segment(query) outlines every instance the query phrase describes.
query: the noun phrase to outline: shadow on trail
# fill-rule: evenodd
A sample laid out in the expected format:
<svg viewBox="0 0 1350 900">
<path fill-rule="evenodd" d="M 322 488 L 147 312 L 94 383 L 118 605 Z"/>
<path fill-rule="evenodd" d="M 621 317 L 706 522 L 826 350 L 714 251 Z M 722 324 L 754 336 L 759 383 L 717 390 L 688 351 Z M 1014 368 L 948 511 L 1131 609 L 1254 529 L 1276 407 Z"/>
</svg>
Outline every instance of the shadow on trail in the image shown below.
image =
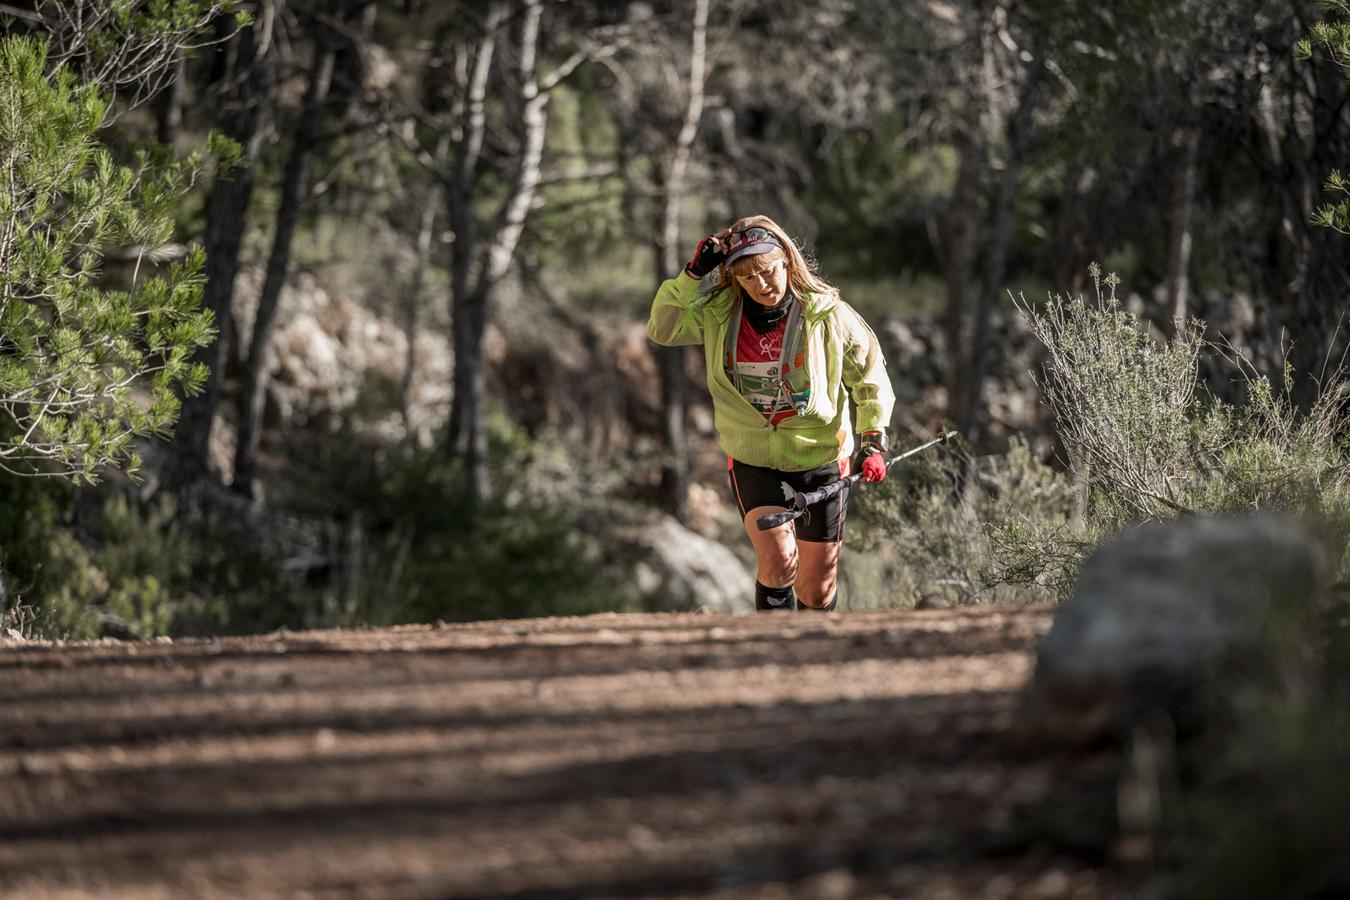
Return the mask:
<svg viewBox="0 0 1350 900">
<path fill-rule="evenodd" d="M 692 736 L 674 750 L 643 752 L 624 758 L 547 767 L 525 774 L 475 773 L 470 766 L 485 748 L 376 752 L 274 761 L 245 759 L 97 773 L 86 777 L 86 790 L 68 805 L 95 807 L 85 815 L 53 810 L 39 819 L 22 822 L 0 815 L 0 842 L 10 843 L 144 831 L 167 833 L 212 832 L 253 821 L 302 827 L 342 822 L 361 829 L 378 820 L 430 816 L 480 825 L 497 817 L 535 817 L 569 801 L 595 805 L 614 797 L 639 798 L 652 794 L 738 793 L 753 786 L 832 777 L 872 778 L 964 758 L 995 759 L 998 735 L 990 714 L 1011 707 L 1010 695 L 977 693 L 882 700 L 780 704 L 769 717 L 760 709 L 730 706 L 616 717 L 613 728 L 638 727 L 624 738 L 635 744 L 657 743 L 640 729 L 658 724 L 663 734 Z M 544 750 L 565 756 L 568 747 L 544 732 L 537 741 L 486 749 L 493 755 Z M 372 798 L 350 803 L 351 784 L 380 785 Z M 402 728 L 458 728 L 457 721 L 403 722 Z M 612 737 L 591 732 L 576 735 L 570 746 L 584 746 Z M 25 779 L 42 795 L 41 781 L 69 778 L 68 771 Z M 562 717 L 523 717 L 540 726 L 569 721 Z"/>
<path fill-rule="evenodd" d="M 909 611 L 848 613 L 830 617 L 730 615 L 683 617 L 666 614 L 603 614 L 562 619 L 524 619 L 519 626 L 501 620 L 440 626 L 407 626 L 367 631 L 304 632 L 217 638 L 182 638 L 172 641 L 116 641 L 64 644 L 14 644 L 1 647 L 0 669 L 69 669 L 87 666 L 160 665 L 170 662 L 304 656 L 352 657 L 379 653 L 559 649 L 637 645 L 674 646 L 748 640 L 792 641 L 815 638 L 889 640 L 918 636 L 949 637 L 952 629 L 934 623 L 961 622 L 961 634 L 970 631 L 1005 632 L 1041 618 L 1048 624 L 1048 612 L 1032 607 L 1007 609 L 975 607 L 927 612 Z M 663 635 L 689 631 L 689 639 L 653 638 L 644 642 L 642 634 Z M 568 635 L 592 635 L 592 640 L 570 641 Z M 607 640 L 593 640 L 595 634 L 610 634 Z"/>
<path fill-rule="evenodd" d="M 9 667 L 14 690 L 0 704 L 0 747 L 14 774 L 0 779 L 0 884 L 176 885 L 273 883 L 279 894 L 554 899 L 584 896 L 825 896 L 815 879 L 844 875 L 861 895 L 892 895 L 912 873 L 938 863 L 968 873 L 999 854 L 1035 855 L 1041 832 L 1008 830 L 1016 804 L 1039 803 L 1070 767 L 1013 750 L 1005 739 L 1018 699 L 999 653 L 1022 674 L 1034 639 L 1033 617 L 970 615 L 944 623 L 936 618 L 776 629 L 767 621 L 618 628 L 610 621 L 588 623 L 573 644 L 522 627 L 520 643 L 457 647 L 439 630 L 374 635 L 365 647 L 292 639 L 261 646 L 139 645 L 146 655 L 91 656 Z M 878 672 L 885 681 L 852 688 L 838 679 Z M 472 633 L 510 637 L 512 627 L 495 623 Z M 923 665 L 846 668 L 848 663 L 908 661 Z M 688 639 L 641 639 L 680 629 Z"/>
<path fill-rule="evenodd" d="M 949 655 L 976 656 L 1007 652 L 1010 640 L 1006 627 L 973 628 L 956 635 L 942 631 L 900 629 L 839 633 L 823 630 L 698 639 L 685 642 L 526 644 L 480 647 L 438 646 L 428 647 L 344 648 L 328 646 L 257 650 L 231 650 L 175 656 L 167 644 L 165 654 L 29 660 L 25 670 L 59 670 L 66 687 L 26 692 L 0 689 L 0 701 L 11 713 L 18 705 L 70 700 L 227 695 L 254 690 L 273 696 L 279 691 L 342 692 L 352 685 L 369 687 L 525 680 L 559 677 L 617 675 L 632 672 L 668 672 L 684 669 L 740 669 L 758 665 L 787 663 L 795 666 L 872 659 L 925 659 Z M 314 669 L 321 669 L 335 661 L 366 663 L 341 674 L 323 671 L 323 684 L 300 685 Z M 222 684 L 198 684 L 200 673 L 233 664 L 235 668 L 211 676 Z M 145 684 L 146 677 L 180 678 L 177 684 Z M 126 684 L 110 684 L 107 669 L 117 669 L 116 678 Z M 0 668 L 16 668 L 20 661 L 0 659 Z M 267 675 L 255 684 L 247 683 L 251 671 Z M 295 687 L 277 686 L 278 677 L 284 675 Z M 274 671 L 284 664 L 286 673 Z"/>
</svg>

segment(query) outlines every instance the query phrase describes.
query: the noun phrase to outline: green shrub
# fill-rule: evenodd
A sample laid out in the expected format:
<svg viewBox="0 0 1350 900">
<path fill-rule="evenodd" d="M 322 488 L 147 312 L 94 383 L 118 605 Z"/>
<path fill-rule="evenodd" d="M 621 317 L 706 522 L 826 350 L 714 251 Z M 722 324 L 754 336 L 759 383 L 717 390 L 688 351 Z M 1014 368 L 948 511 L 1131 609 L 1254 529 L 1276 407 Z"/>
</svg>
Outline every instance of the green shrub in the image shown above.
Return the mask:
<svg viewBox="0 0 1350 900">
<path fill-rule="evenodd" d="M 490 418 L 490 451 L 498 493 L 488 502 L 474 508 L 466 491 L 461 466 L 438 449 L 426 451 L 369 446 L 356 440 L 337 442 L 322 469 L 334 477 L 322 493 L 336 499 L 327 514 L 361 532 L 364 552 L 341 592 L 342 616 L 349 621 L 379 624 L 439 619 L 460 620 L 574 614 L 634 608 L 636 592 L 628 584 L 614 581 L 602 571 L 603 538 L 584 526 L 591 504 L 584 493 L 606 482 L 600 474 L 590 472 L 580 452 L 569 452 L 559 434 L 527 435 L 497 410 Z"/>
<path fill-rule="evenodd" d="M 349 435 L 330 444 L 306 493 L 314 499 L 306 508 L 242 510 L 227 497 L 179 503 L 165 494 L 141 504 L 119 486 L 78 491 L 67 483 L 0 477 L 0 625 L 36 637 L 82 638 L 241 633 L 296 628 L 572 614 L 637 608 L 636 591 L 609 562 L 603 536 L 587 526 L 598 514 L 583 490 L 609 484 L 598 472 L 578 471 L 575 459 L 553 436 L 532 439 L 499 415 L 493 417 L 492 456 L 503 491 L 496 500 L 476 509 L 469 504 L 459 466 L 439 452 L 410 451 L 363 443 Z"/>
<path fill-rule="evenodd" d="M 106 589 L 106 581 L 92 559 L 70 532 L 74 511 L 75 487 L 62 481 L 5 476 L 0 476 L 0 583 L 4 584 L 0 613 L 7 627 L 13 627 L 29 638 L 81 637 L 94 637 L 100 633 L 99 621 L 88 602 Z"/>
<path fill-rule="evenodd" d="M 195 393 L 207 378 L 206 366 L 192 363 L 192 354 L 215 338 L 211 313 L 200 308 L 205 256 L 199 247 L 154 277 L 140 269 L 123 291 L 101 285 L 102 260 L 117 247 L 141 245 L 153 250 L 169 242 L 174 228 L 172 209 L 206 164 L 202 154 L 179 160 L 163 146 L 138 151 L 134 166 L 119 165 L 99 137 L 111 104 L 96 83 L 82 82 L 64 65 L 50 65 L 47 40 L 0 34 L 0 142 L 8 158 L 0 173 L 0 232 L 4 233 L 0 274 L 0 418 L 12 424 L 0 445 L 0 466 L 9 473 L 54 474 L 91 482 L 106 468 L 137 469 L 136 436 L 168 434 L 177 419 L 181 392 Z"/>
<path fill-rule="evenodd" d="M 68 483 L 49 479 L 0 477 L 0 581 L 4 586 L 0 623 L 33 638 L 90 639 L 108 634 L 123 637 L 256 631 L 299 624 L 316 599 L 254 546 L 241 544 L 237 529 L 221 528 L 209 518 L 188 522 L 179 518 L 173 499 L 163 495 L 147 505 L 135 502 L 122 490 L 77 489 Z"/>
<path fill-rule="evenodd" d="M 139 637 L 153 636 L 167 634 L 172 623 L 174 604 L 168 591 L 156 577 L 149 575 L 120 581 L 109 593 L 106 606 L 109 615 L 125 625 L 128 632 Z"/>
<path fill-rule="evenodd" d="M 1350 523 L 1350 416 L 1346 415 L 1350 388 L 1339 371 L 1321 380 L 1319 398 L 1309 409 L 1301 409 L 1293 398 L 1293 371 L 1287 364 L 1279 387 L 1228 345 L 1206 342 L 1202 322 L 1177 323 L 1176 336 L 1166 344 L 1151 336 L 1146 324 L 1121 308 L 1114 294 L 1116 280 L 1093 267 L 1096 303 L 1055 298 L 1038 310 L 1021 300 L 1018 308 L 1047 353 L 1040 385 L 1055 418 L 1057 432 L 1087 492 L 1084 527 L 1087 534 L 1103 535 L 1132 522 L 1189 514 L 1233 514 L 1271 509 L 1316 521 L 1343 577 L 1347 572 Z M 1206 352 L 1223 355 L 1245 387 L 1245 401 L 1232 405 L 1209 394 L 1198 382 L 1197 361 Z"/>
<path fill-rule="evenodd" d="M 212 559 L 210 530 L 191 530 L 179 516 L 174 498 L 164 493 L 146 504 L 134 502 L 126 493 L 120 491 L 104 497 L 89 528 L 93 559 L 109 587 L 104 595 L 87 601 L 98 605 L 109 629 L 119 636 L 142 637 L 210 631 L 227 625 L 238 615 L 232 596 L 220 590 L 220 573 L 208 571 L 207 561 Z M 259 582 L 264 578 L 268 567 L 255 565 L 252 570 Z M 249 586 L 256 591 L 260 583 Z"/>
<path fill-rule="evenodd" d="M 1106 278 L 1107 294 L 1103 297 L 1099 269 L 1091 270 L 1098 291 L 1095 305 L 1056 297 L 1039 310 L 1023 302 L 1018 305 L 1029 328 L 1045 348 L 1046 358 L 1039 384 L 1045 400 L 1054 412 L 1056 428 L 1074 463 L 1085 471 L 1092 493 L 1094 518 L 1112 525 L 1185 511 L 1180 494 L 1195 464 L 1192 453 L 1198 357 L 1204 340 L 1200 323 L 1178 323 L 1176 337 L 1168 344 L 1157 343 L 1140 320 L 1121 308 L 1114 294 L 1115 276 Z"/>
<path fill-rule="evenodd" d="M 1079 519 L 1074 515 L 1075 495 L 1069 477 L 1037 459 L 1025 441 L 1015 437 L 1007 454 L 971 459 L 938 450 L 918 458 L 895 476 L 856 493 L 856 525 L 850 532 L 848 555 L 844 567 L 850 605 L 911 606 L 918 602 L 963 603 L 1008 601 L 1025 602 L 1058 599 L 1076 567 L 1084 537 Z M 869 604 L 865 598 L 881 598 L 878 604 Z"/>
<path fill-rule="evenodd" d="M 857 507 L 865 537 L 853 539 L 845 573 L 855 596 L 891 598 L 884 603 L 903 606 L 923 598 L 948 602 L 1063 599 L 1071 589 L 1081 562 L 1101 538 L 1127 524 L 1179 515 L 1280 511 L 1315 521 L 1342 579 L 1350 575 L 1350 385 L 1336 373 L 1322 380 L 1320 398 L 1307 410 L 1294 402 L 1292 369 L 1277 386 L 1230 346 L 1207 342 L 1202 322 L 1179 323 L 1170 343 L 1155 339 L 1146 323 L 1122 308 L 1113 291 L 1118 281 L 1094 266 L 1095 302 L 1054 298 L 1038 309 L 1020 299 L 1016 305 L 1047 353 L 1039 384 L 1068 457 L 1070 476 L 1034 458 L 1025 443 L 1014 441 L 1007 454 L 962 462 L 947 454 L 931 454 L 910 465 L 903 479 L 859 492 Z M 1212 396 L 1198 381 L 1198 361 L 1205 352 L 1222 355 L 1245 388 L 1245 399 L 1234 405 Z"/>
<path fill-rule="evenodd" d="M 597 547 L 556 510 L 523 508 L 510 509 L 498 506 L 480 513 L 472 530 L 460 529 L 430 535 L 418 548 L 417 560 L 408 568 L 408 587 L 404 597 L 406 614 L 416 619 L 463 620 L 581 614 L 614 610 L 615 600 L 593 574 L 599 556 Z"/>
</svg>

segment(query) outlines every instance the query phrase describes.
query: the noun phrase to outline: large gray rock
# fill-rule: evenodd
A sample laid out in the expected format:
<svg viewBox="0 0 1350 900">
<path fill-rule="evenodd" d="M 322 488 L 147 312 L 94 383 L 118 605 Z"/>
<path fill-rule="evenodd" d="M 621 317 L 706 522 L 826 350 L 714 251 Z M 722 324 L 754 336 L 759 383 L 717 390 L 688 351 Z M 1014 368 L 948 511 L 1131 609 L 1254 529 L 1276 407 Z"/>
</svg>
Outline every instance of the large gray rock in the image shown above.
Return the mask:
<svg viewBox="0 0 1350 900">
<path fill-rule="evenodd" d="M 1194 697 L 1194 690 L 1216 684 L 1239 670 L 1270 669 L 1274 654 L 1296 648 L 1327 585 L 1328 567 L 1324 552 L 1306 529 L 1281 518 L 1264 516 L 1245 519 L 1190 519 L 1135 527 L 1105 542 L 1084 565 L 1073 597 L 1062 606 L 1040 648 L 1027 706 L 1032 727 L 1064 737 L 1086 739 L 1125 727 L 1147 709 Z"/>
<path fill-rule="evenodd" d="M 744 564 L 725 546 L 688 529 L 671 517 L 663 516 L 627 530 L 621 539 L 626 555 L 630 555 L 633 580 L 645 607 L 653 611 L 686 611 L 705 608 L 713 612 L 753 612 L 754 580 Z"/>
</svg>

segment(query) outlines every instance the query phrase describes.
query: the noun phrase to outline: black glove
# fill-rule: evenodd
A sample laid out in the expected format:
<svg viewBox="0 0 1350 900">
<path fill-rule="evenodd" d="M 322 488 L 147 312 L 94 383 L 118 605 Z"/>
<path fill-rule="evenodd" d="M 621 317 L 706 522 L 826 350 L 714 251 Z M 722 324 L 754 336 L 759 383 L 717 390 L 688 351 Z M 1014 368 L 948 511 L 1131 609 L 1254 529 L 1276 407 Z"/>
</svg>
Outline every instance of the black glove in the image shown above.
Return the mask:
<svg viewBox="0 0 1350 900">
<path fill-rule="evenodd" d="M 691 260 L 686 267 L 686 271 L 693 276 L 701 279 L 714 270 L 725 258 L 726 254 L 715 237 L 710 235 L 702 240 L 698 245 Z"/>
</svg>

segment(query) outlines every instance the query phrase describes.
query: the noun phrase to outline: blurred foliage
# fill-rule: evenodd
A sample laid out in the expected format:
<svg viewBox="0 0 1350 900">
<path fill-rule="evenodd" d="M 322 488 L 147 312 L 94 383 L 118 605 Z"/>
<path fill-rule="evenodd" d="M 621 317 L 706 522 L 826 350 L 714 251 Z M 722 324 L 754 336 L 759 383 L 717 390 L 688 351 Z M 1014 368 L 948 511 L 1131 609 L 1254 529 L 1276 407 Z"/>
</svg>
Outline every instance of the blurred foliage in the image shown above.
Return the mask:
<svg viewBox="0 0 1350 900">
<path fill-rule="evenodd" d="M 945 299 L 945 286 L 933 275 L 920 275 L 859 277 L 851 271 L 846 271 L 829 280 L 839 290 L 841 298 L 850 304 L 869 322 L 881 322 L 888 316 L 915 317 L 937 315 L 940 311 Z"/>
<path fill-rule="evenodd" d="M 1330 17 L 1314 24 L 1310 35 L 1296 44 L 1296 54 L 1300 59 L 1311 60 L 1316 55 L 1323 55 L 1339 68 L 1350 80 L 1350 0 L 1322 0 L 1322 8 Z M 1333 199 L 1313 213 L 1313 221 L 1319 225 L 1350 235 L 1350 177 L 1338 169 L 1329 173 L 1324 189 Z"/>
<path fill-rule="evenodd" d="M 1062 305 L 1058 341 L 1083 377 L 1078 421 L 1122 443 L 1118 455 L 1149 475 L 1143 488 L 1184 509 L 1226 511 L 1274 507 L 1327 516 L 1329 540 L 1340 539 L 1345 500 L 1333 393 L 1316 402 L 1286 387 L 1285 374 L 1345 340 L 1323 320 L 1341 314 L 1346 255 L 1306 229 L 1304 201 L 1350 142 L 1329 113 L 1343 97 L 1336 79 L 1313 78 L 1338 57 L 1343 1 L 1321 4 L 1332 20 L 1310 34 L 1302 65 L 1292 52 L 1319 5 L 1277 0 L 895 4 L 876 0 L 791 0 L 777 11 L 736 3 L 715 15 L 706 101 L 681 210 L 685 242 L 746 212 L 769 211 L 805 242 L 826 275 L 875 327 L 890 315 L 935 321 L 987 298 L 996 312 L 1008 295 L 985 271 L 1000 239 L 992 226 L 1006 175 L 1016 170 L 1005 278 L 1037 296 L 1040 284 L 1079 285 L 1088 259 L 1104 259 L 1141 291 L 1116 307 Z M 502 495 L 476 509 L 458 492 L 458 468 L 439 451 L 402 445 L 389 430 L 400 387 L 389 375 L 371 378 L 348 408 L 269 424 L 277 453 L 263 509 L 212 511 L 190 498 L 90 492 L 79 505 L 50 486 L 31 510 L 8 512 L 17 545 L 5 544 L 4 583 L 48 617 L 65 608 L 70 632 L 178 633 L 629 607 L 628 588 L 596 567 L 607 555 L 598 502 L 647 495 L 649 470 L 595 458 L 592 445 L 530 422 L 521 397 L 494 397 L 493 464 Z M 518 261 L 526 305 L 546 299 L 568 316 L 642 320 L 658 276 L 654 250 L 664 168 L 682 110 L 690 39 L 686 3 L 615 3 L 552 7 L 543 46 L 552 60 L 592 40 L 617 42 L 551 91 L 547 143 Z M 446 330 L 452 234 L 443 190 L 451 160 L 430 158 L 456 122 L 479 20 L 469 8 L 379 4 L 354 81 L 336 87 L 349 105 L 314 149 L 314 191 L 305 204 L 290 264 L 386 319 L 403 319 L 421 203 L 438 195 L 421 328 Z M 917 460 L 897 479 L 859 492 L 846 569 L 860 603 L 1057 598 L 1098 534 L 1127 520 L 1176 513 L 1101 463 L 1068 475 L 1032 449 L 1044 436 Z M 1150 335 L 1172 248 L 1179 133 L 1201 133 L 1191 233 L 1191 309 L 1222 312 L 1240 291 L 1257 309 L 1233 386 L 1196 381 L 1197 330 L 1164 349 Z M 319 33 L 307 7 L 296 9 L 267 64 L 264 121 L 242 258 L 246 269 L 267 257 L 305 66 Z M 493 221 L 511 185 L 520 111 L 505 31 L 489 89 L 482 176 L 468 201 L 480 223 Z M 181 146 L 197 144 L 223 118 L 216 50 L 189 57 Z M 1009 134 L 1021 87 L 1042 62 L 1051 74 L 1032 102 L 1026 157 L 1014 168 Z M 953 208 L 960 187 L 971 189 L 971 271 L 953 272 Z M 231 519 L 280 530 L 287 515 L 304 524 L 319 549 L 269 545 Z M 202 235 L 205 189 L 176 197 L 179 236 Z M 648 410 L 627 408 L 633 448 L 651 446 Z M 142 106 L 124 121 L 137 135 L 151 135 L 155 112 Z M 1298 361 L 1281 357 L 1279 326 L 1300 337 Z M 227 348 L 223 402 L 229 403 L 239 348 Z M 248 298 L 237 298 L 234 323 L 247 335 Z M 132 139 L 112 154 L 130 168 Z M 959 275 L 967 276 L 966 296 L 952 298 Z"/>
<path fill-rule="evenodd" d="M 543 187 L 537 213 L 530 218 L 531 243 L 539 248 L 540 263 L 548 267 L 557 266 L 567 269 L 579 259 L 613 258 L 617 264 L 624 256 L 643 256 L 640 247 L 627 240 L 623 227 L 624 173 L 616 166 L 594 162 L 613 158 L 619 139 L 614 121 L 594 80 L 582 77 L 575 88 L 565 86 L 557 89 L 550 103 L 550 142 L 559 159 L 553 183 Z"/>
<path fill-rule="evenodd" d="M 845 564 L 852 604 L 873 606 L 954 605 L 968 603 L 1016 602 L 1025 603 L 1059 599 L 1076 574 L 1077 564 L 1088 546 L 1082 522 L 1075 515 L 1075 490 L 1067 475 L 1036 459 L 1025 441 L 1015 437 L 1007 454 L 972 459 L 959 449 L 955 454 L 939 448 L 909 463 L 886 480 L 856 493 L 850 520 L 849 557 Z"/>
<path fill-rule="evenodd" d="M 0 614 L 31 637 L 79 638 L 244 633 L 287 627 L 324 627 L 580 614 L 638 608 L 635 589 L 604 558 L 603 538 L 578 517 L 597 515 L 594 505 L 566 501 L 533 484 L 557 477 L 556 460 L 531 461 L 531 442 L 502 416 L 495 417 L 493 453 L 503 481 L 523 480 L 523 487 L 485 506 L 472 506 L 458 465 L 439 451 L 395 450 L 350 440 L 338 442 L 322 469 L 324 503 L 296 510 L 301 522 L 324 523 L 322 557 L 297 570 L 294 555 L 259 531 L 229 505 L 181 515 L 173 498 L 163 493 L 145 504 L 134 500 L 122 482 L 99 498 L 87 491 L 77 525 L 75 490 L 67 483 L 0 477 L 0 583 L 6 588 Z"/>
<path fill-rule="evenodd" d="M 64 482 L 4 476 L 0 478 L 0 580 L 4 585 L 3 609 L 16 625 L 21 623 L 26 636 L 87 638 L 99 635 L 101 626 L 91 604 L 106 588 L 106 581 L 76 538 L 72 529 L 76 489 Z"/>
<path fill-rule="evenodd" d="M 578 614 L 633 608 L 633 594 L 606 580 L 599 564 L 603 547 L 578 518 L 585 508 L 528 488 L 534 444 L 500 413 L 492 417 L 491 441 L 494 476 L 509 487 L 484 505 L 474 506 L 466 490 L 461 466 L 440 450 L 393 450 L 346 441 L 323 471 L 331 473 L 328 488 L 336 504 L 328 513 L 347 523 L 359 523 L 367 556 L 359 565 L 360 585 L 347 595 L 349 620 L 381 624 L 439 619 L 448 621 Z"/>
<path fill-rule="evenodd" d="M 1180 775 L 1167 787 L 1167 814 L 1162 824 L 1159 866 L 1144 896 L 1200 898 L 1337 897 L 1350 893 L 1350 856 L 1345 853 L 1345 835 L 1350 827 L 1350 780 L 1344 776 L 1350 764 L 1350 585 L 1341 580 L 1325 597 L 1286 598 L 1266 625 L 1260 666 L 1247 659 L 1236 665 L 1247 677 L 1225 683 L 1221 711 L 1199 735 L 1181 735 L 1178 745 Z M 1299 622 L 1298 609 L 1311 615 Z"/>
<path fill-rule="evenodd" d="M 173 502 L 165 497 L 142 507 L 125 493 L 125 482 L 98 495 L 87 492 L 78 504 L 75 490 L 59 481 L 0 477 L 0 545 L 7 549 L 0 559 L 0 579 L 6 586 L 6 602 L 11 608 L 21 606 L 28 610 L 26 635 L 39 638 L 89 639 L 105 635 L 142 638 L 170 634 L 260 630 L 294 621 L 293 610 L 280 603 L 269 615 L 258 607 L 283 596 L 282 579 L 248 548 L 225 543 L 212 528 L 194 529 L 175 517 Z"/>
</svg>

